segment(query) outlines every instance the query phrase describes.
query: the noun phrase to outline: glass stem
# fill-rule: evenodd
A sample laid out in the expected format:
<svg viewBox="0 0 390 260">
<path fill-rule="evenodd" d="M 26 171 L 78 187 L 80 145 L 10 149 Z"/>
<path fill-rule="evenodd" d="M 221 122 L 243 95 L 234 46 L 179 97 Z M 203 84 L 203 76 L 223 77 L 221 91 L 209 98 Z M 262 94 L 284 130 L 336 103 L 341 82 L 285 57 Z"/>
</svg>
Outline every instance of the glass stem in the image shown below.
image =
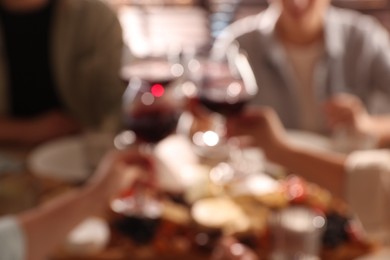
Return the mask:
<svg viewBox="0 0 390 260">
<path fill-rule="evenodd" d="M 225 139 L 226 137 L 226 118 L 223 116 L 217 113 L 214 114 L 213 124 L 213 128 L 214 130 L 218 135 L 221 139 Z"/>
</svg>

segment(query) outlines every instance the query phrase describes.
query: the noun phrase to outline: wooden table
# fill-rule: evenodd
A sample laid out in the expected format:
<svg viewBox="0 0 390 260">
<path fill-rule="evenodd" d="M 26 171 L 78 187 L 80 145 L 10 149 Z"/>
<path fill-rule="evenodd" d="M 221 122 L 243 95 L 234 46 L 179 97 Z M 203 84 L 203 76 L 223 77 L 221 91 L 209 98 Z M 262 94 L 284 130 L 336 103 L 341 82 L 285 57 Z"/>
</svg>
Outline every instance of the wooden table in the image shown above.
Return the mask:
<svg viewBox="0 0 390 260">
<path fill-rule="evenodd" d="M 199 250 L 177 250 L 174 252 L 156 244 L 162 242 L 172 242 L 172 236 L 157 235 L 161 239 L 154 242 L 153 248 L 159 250 L 152 250 L 152 245 L 146 246 L 136 246 L 128 239 L 124 236 L 120 234 L 114 229 L 112 229 L 110 242 L 106 248 L 97 254 L 86 256 L 80 256 L 70 255 L 60 250 L 53 255 L 52 260 L 114 260 L 137 259 L 186 259 L 190 260 L 205 259 L 210 259 L 210 253 L 206 253 Z M 8 209 L 2 205 L 0 214 L 4 214 L 17 213 L 36 206 L 65 192 L 70 189 L 77 188 L 77 185 L 73 185 L 62 181 L 46 178 L 39 177 L 31 173 L 26 167 L 17 172 L 11 172 L 0 176 L 0 185 L 13 185 L 18 188 L 14 198 L 11 197 L 5 198 L 12 202 L 8 205 L 21 205 L 15 208 L 9 206 Z M 168 182 L 172 184 L 172 180 L 180 181 L 180 170 L 177 164 L 177 160 L 184 165 L 184 156 L 188 159 L 190 163 L 198 163 L 197 159 L 189 153 L 183 152 L 178 155 L 177 150 L 171 148 L 177 146 L 184 150 L 185 147 L 179 147 L 184 144 L 177 143 L 173 147 L 171 142 L 167 144 L 167 150 L 161 150 L 161 160 L 168 160 L 173 157 L 176 161 L 165 161 L 166 171 L 173 173 Z M 21 160 L 25 160 L 33 147 L 6 147 L 2 150 L 7 152 L 8 155 Z M 112 223 L 112 215 L 107 213 L 106 217 L 109 223 Z M 23 200 L 25 203 L 18 203 Z M 0 191 L 0 201 L 2 200 Z"/>
</svg>

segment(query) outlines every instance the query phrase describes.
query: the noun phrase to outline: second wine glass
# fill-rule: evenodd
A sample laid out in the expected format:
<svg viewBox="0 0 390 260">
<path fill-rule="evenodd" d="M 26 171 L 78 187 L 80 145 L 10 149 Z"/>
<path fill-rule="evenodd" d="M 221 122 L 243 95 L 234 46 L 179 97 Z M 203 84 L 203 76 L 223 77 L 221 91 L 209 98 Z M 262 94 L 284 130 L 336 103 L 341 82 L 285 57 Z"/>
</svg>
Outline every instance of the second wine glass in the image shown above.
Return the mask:
<svg viewBox="0 0 390 260">
<path fill-rule="evenodd" d="M 231 171 L 228 173 L 220 176 L 222 182 L 227 181 L 244 173 L 248 174 L 248 169 L 244 169 L 245 159 L 241 150 L 227 138 L 225 122 L 227 117 L 238 115 L 249 102 L 254 98 L 258 91 L 258 87 L 255 80 L 247 59 L 246 55 L 237 50 L 231 51 L 226 60 L 215 60 L 209 59 L 204 61 L 202 65 L 202 75 L 201 79 L 198 83 L 197 99 L 199 104 L 209 112 L 211 112 L 212 126 L 209 131 L 205 132 L 202 136 L 201 141 L 210 143 L 210 146 L 221 147 L 220 151 L 226 152 L 226 158 L 223 163 L 227 161 Z M 214 137 L 214 141 L 205 139 Z"/>
</svg>

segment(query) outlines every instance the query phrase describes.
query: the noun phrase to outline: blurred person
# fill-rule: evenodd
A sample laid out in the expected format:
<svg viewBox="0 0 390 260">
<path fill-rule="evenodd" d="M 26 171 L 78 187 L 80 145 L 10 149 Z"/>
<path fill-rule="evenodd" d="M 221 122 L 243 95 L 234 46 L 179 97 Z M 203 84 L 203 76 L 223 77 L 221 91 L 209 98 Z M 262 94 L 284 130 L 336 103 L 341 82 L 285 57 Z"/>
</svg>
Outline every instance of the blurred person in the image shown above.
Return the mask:
<svg viewBox="0 0 390 260">
<path fill-rule="evenodd" d="M 390 150 L 384 149 L 356 151 L 346 155 L 339 153 L 320 151 L 297 146 L 290 142 L 283 126 L 275 111 L 271 108 L 265 107 L 250 107 L 237 117 L 229 118 L 227 124 L 229 136 L 239 137 L 242 144 L 251 145 L 262 148 L 267 159 L 284 167 L 291 173 L 298 175 L 311 182 L 315 183 L 328 190 L 336 197 L 343 199 L 359 217 L 365 229 L 371 237 L 385 242 L 389 238 L 390 230 L 390 211 L 388 206 L 390 202 Z"/>
<path fill-rule="evenodd" d="M 355 11 L 338 8 L 330 5 L 330 0 L 271 0 L 267 9 L 256 15 L 246 17 L 235 22 L 220 34 L 213 47 L 213 55 L 219 57 L 225 54 L 228 47 L 233 43 L 238 43 L 240 49 L 247 53 L 249 61 L 254 72 L 259 88 L 259 93 L 252 103 L 274 107 L 285 127 L 292 129 L 308 130 L 323 133 L 329 133 L 325 120 L 333 115 L 324 115 L 323 103 L 338 93 L 347 93 L 358 97 L 370 113 L 378 109 L 373 103 L 378 100 L 373 98 L 381 93 L 383 97 L 390 97 L 390 44 L 388 32 L 375 18 Z M 380 120 L 386 122 L 390 131 L 389 118 L 381 116 Z M 383 113 L 388 113 L 390 108 L 381 108 Z"/>
<path fill-rule="evenodd" d="M 389 147 L 390 141 L 390 121 L 388 115 L 376 115 L 374 116 L 369 113 L 361 100 L 355 96 L 350 94 L 342 93 L 343 94 L 338 94 L 328 99 L 324 104 L 325 118 L 329 128 L 332 129 L 338 129 L 355 138 L 354 142 L 361 142 L 370 138 L 379 147 Z"/>
<path fill-rule="evenodd" d="M 105 156 L 99 165 L 95 173 L 84 186 L 59 196 L 38 207 L 19 214 L 14 216 L 7 216 L 0 218 L 0 260 L 20 260 L 24 259 L 37 260 L 45 259 L 66 239 L 66 235 L 79 223 L 87 217 L 102 214 L 107 208 L 109 201 L 123 189 L 130 186 L 135 180 L 141 172 L 148 169 L 148 160 L 135 151 L 113 151 Z"/>
<path fill-rule="evenodd" d="M 99 0 L 0 0 L 0 26 L 1 30 L 0 45 L 0 142 L 34 144 L 77 132 L 84 127 L 96 128 L 115 118 L 119 110 L 121 97 L 124 87 L 119 75 L 123 46 L 121 26 L 114 11 L 106 4 Z"/>
</svg>

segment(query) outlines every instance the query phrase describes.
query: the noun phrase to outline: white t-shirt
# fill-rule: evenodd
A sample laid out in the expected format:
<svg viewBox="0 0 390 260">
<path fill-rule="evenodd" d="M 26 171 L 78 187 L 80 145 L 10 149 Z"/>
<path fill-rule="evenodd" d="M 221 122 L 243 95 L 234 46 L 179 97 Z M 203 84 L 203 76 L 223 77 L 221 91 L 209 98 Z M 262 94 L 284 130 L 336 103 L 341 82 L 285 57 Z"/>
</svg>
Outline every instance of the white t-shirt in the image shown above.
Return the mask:
<svg viewBox="0 0 390 260">
<path fill-rule="evenodd" d="M 320 105 L 316 97 L 314 88 L 315 84 L 314 79 L 316 65 L 320 60 L 324 52 L 324 45 L 322 40 L 303 47 L 295 45 L 285 44 L 285 48 L 287 59 L 291 65 L 296 87 L 295 92 L 298 98 L 300 110 L 302 115 L 301 120 L 302 129 L 305 130 L 317 132 L 323 130 L 323 123 L 321 119 L 323 117 L 320 110 Z"/>
<path fill-rule="evenodd" d="M 350 154 L 346 162 L 347 180 L 346 194 L 347 202 L 360 219 L 365 229 L 370 237 L 381 241 L 389 245 L 390 240 L 390 150 L 377 150 L 357 151 Z"/>
<path fill-rule="evenodd" d="M 11 217 L 4 217 L 0 219 L 0 260 L 22 260 L 26 259 L 25 252 L 25 239 L 23 231 L 20 228 L 19 224 L 15 218 Z"/>
</svg>

